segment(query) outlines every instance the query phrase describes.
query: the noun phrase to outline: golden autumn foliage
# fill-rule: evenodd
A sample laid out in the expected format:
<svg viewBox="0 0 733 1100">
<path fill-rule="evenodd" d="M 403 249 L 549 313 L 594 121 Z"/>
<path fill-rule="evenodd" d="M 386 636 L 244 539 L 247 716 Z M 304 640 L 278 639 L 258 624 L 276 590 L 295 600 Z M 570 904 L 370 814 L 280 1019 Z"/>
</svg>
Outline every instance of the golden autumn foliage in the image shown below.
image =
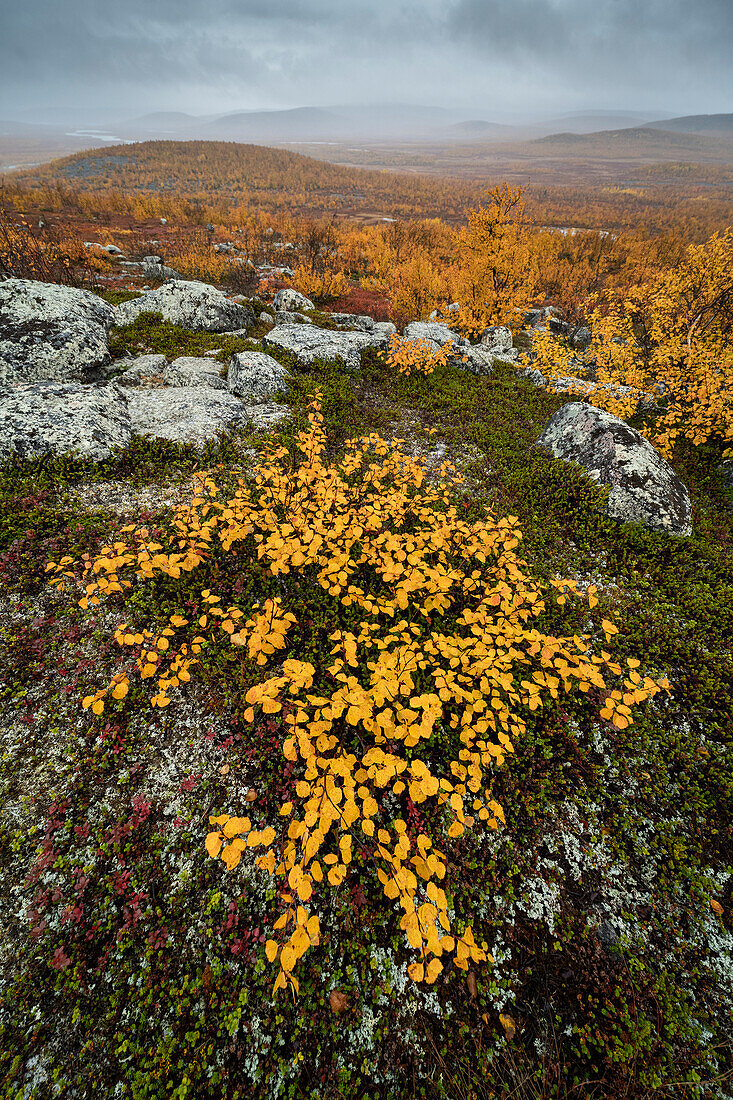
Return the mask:
<svg viewBox="0 0 733 1100">
<path fill-rule="evenodd" d="M 517 312 L 524 312 L 534 301 L 540 289 L 540 268 L 537 245 L 539 238 L 531 233 L 525 218 L 524 187 L 511 188 L 505 183 L 487 191 L 488 202 L 468 212 L 468 224 L 457 232 L 454 264 L 447 271 L 448 299 L 457 302 L 460 308 L 450 313 L 450 324 L 463 335 L 472 336 L 480 334 L 487 325 L 516 323 Z"/>
<path fill-rule="evenodd" d="M 598 386 L 586 399 L 620 417 L 631 417 L 644 397 L 662 401 L 662 411 L 650 428 L 644 429 L 661 452 L 669 457 L 677 439 L 684 438 L 695 445 L 713 440 L 733 445 L 733 229 L 713 236 L 703 245 L 690 246 L 679 262 L 624 292 L 589 298 L 586 309 L 594 338 L 583 359 L 593 363 Z M 578 373 L 572 350 L 547 331 L 533 338 L 534 364 L 550 378 Z M 627 395 L 617 391 L 619 386 L 630 387 Z"/>
<path fill-rule="evenodd" d="M 407 376 L 413 373 L 428 375 L 434 372 L 436 365 L 446 365 L 455 355 L 453 342 L 438 347 L 430 339 L 410 339 L 393 334 L 390 339 L 385 355 L 386 364 Z"/>
<path fill-rule="evenodd" d="M 299 433 L 295 458 L 283 447 L 269 447 L 252 479 L 222 501 L 214 480 L 202 473 L 196 497 L 178 509 L 157 542 L 145 527 L 127 526 L 118 540 L 84 561 L 85 608 L 162 575 L 175 578 L 194 573 L 213 555 L 255 561 L 279 582 L 280 595 L 261 604 L 223 606 L 218 594 L 203 588 L 186 616 L 174 614 L 161 628 L 118 627 L 116 641 L 132 654 L 125 669 L 83 703 L 97 714 L 129 690 L 132 675 L 156 682 L 151 704 L 166 707 L 175 688 L 186 682 L 204 647 L 227 641 L 238 648 L 251 674 L 244 718 L 255 725 L 264 716 L 281 716 L 283 761 L 295 772 L 294 796 L 271 822 L 225 813 L 213 816 L 205 850 L 233 870 L 248 850 L 259 850 L 255 863 L 278 882 L 283 911 L 274 922 L 265 955 L 278 966 L 275 987 L 298 989 L 297 962 L 319 939 L 318 894 L 356 875 L 375 874 L 387 899 L 400 907 L 402 929 L 415 957 L 409 972 L 416 981 L 434 982 L 448 960 L 461 969 L 487 959 L 487 943 L 476 943 L 472 929 L 451 919 L 451 895 L 461 884 L 450 880 L 446 847 L 467 830 L 503 828 L 505 812 L 492 795 L 492 777 L 525 732 L 526 716 L 566 691 L 600 692 L 603 716 L 622 730 L 632 722 L 632 707 L 669 685 L 641 675 L 638 660 L 615 662 L 596 637 L 548 635 L 539 625 L 545 609 L 584 597 L 590 610 L 598 604 L 593 586 L 581 597 L 570 580 L 537 581 L 517 552 L 522 536 L 514 516 L 467 520 L 457 502 L 462 480 L 446 462 L 436 482 L 428 481 L 424 465 L 375 435 L 347 442 L 341 457 L 329 462 L 318 394 L 310 407 L 308 429 Z M 303 651 L 296 599 L 311 588 L 330 598 L 332 628 L 325 647 Z M 47 567 L 59 589 L 76 576 L 70 557 Z M 408 828 L 408 802 L 422 810 L 423 829 Z M 605 618 L 598 629 L 609 642 L 618 628 Z"/>
</svg>

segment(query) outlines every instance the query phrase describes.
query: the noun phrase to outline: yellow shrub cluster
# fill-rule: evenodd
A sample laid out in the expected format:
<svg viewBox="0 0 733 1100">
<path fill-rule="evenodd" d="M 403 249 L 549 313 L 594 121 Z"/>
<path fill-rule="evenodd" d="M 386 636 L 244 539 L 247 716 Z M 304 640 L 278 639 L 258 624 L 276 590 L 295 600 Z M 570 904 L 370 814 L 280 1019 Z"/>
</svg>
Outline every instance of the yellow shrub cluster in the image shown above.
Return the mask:
<svg viewBox="0 0 733 1100">
<path fill-rule="evenodd" d="M 733 445 L 733 229 L 723 234 L 715 234 L 703 245 L 689 247 L 681 262 L 621 294 L 615 294 L 602 303 L 596 297 L 589 301 L 587 312 L 594 336 L 584 358 L 593 365 L 599 386 L 586 398 L 593 404 L 625 419 L 634 414 L 643 396 L 661 399 L 661 412 L 646 434 L 667 458 L 680 437 L 696 445 L 713 440 Z M 533 335 L 534 364 L 549 378 L 578 374 L 572 351 L 549 331 Z M 619 393 L 618 386 L 629 386 L 628 394 Z"/>
<path fill-rule="evenodd" d="M 637 660 L 617 664 L 603 647 L 583 636 L 551 636 L 537 622 L 550 600 L 563 604 L 575 591 L 574 581 L 558 579 L 548 585 L 533 579 L 517 551 L 521 536 L 515 517 L 466 520 L 456 502 L 461 478 L 445 463 L 438 487 L 428 484 L 423 466 L 376 436 L 349 441 L 341 458 L 329 463 L 318 398 L 310 408 L 309 429 L 298 434 L 299 458 L 293 461 L 283 447 L 268 451 L 251 482 L 242 481 L 230 499 L 219 501 L 216 484 L 203 474 L 198 495 L 174 515 L 165 546 L 152 541 L 146 528 L 125 528 L 126 537 L 85 562 L 85 607 L 146 578 L 194 572 L 211 554 L 234 553 L 239 564 L 255 557 L 281 584 L 282 597 L 255 606 L 223 608 L 219 596 L 204 588 L 196 615 L 172 617 L 161 631 L 118 629 L 117 641 L 134 648 L 140 677 L 159 677 L 152 704 L 166 706 L 171 688 L 186 680 L 204 645 L 227 635 L 251 663 L 252 685 L 245 694 L 245 718 L 255 724 L 261 715 L 282 715 L 284 758 L 296 768 L 295 798 L 280 807 L 281 822 L 269 823 L 227 814 L 212 817 L 207 853 L 234 869 L 247 849 L 264 849 L 255 862 L 279 881 L 283 910 L 266 945 L 267 958 L 280 964 L 274 988 L 298 988 L 295 964 L 319 937 L 316 893 L 372 866 L 386 896 L 401 906 L 401 927 L 416 957 L 409 971 L 414 980 L 433 982 L 449 957 L 461 969 L 487 958 L 487 943 L 476 943 L 471 927 L 454 927 L 450 915 L 445 844 L 471 828 L 500 828 L 505 814 L 491 794 L 492 775 L 525 731 L 525 716 L 566 690 L 603 692 L 603 716 L 622 729 L 630 723 L 632 707 L 668 685 L 640 675 Z M 333 612 L 330 646 L 316 653 L 298 647 L 299 622 L 287 604 L 302 599 L 303 586 L 328 592 Z M 97 713 L 128 688 L 128 673 L 120 673 L 101 691 L 83 701 Z M 73 574 L 69 558 L 48 567 L 59 587 Z M 420 808 L 425 824 L 421 832 L 407 827 L 409 800 Z M 618 628 L 605 619 L 602 626 L 607 642 Z M 259 668 L 272 663 L 272 674 L 262 679 Z M 598 603 L 592 587 L 586 595 L 591 608 Z"/>
<path fill-rule="evenodd" d="M 448 364 L 454 354 L 453 342 L 437 347 L 430 339 L 410 339 L 394 334 L 390 338 L 385 357 L 387 365 L 398 370 L 402 374 L 408 376 L 415 372 L 428 375 L 434 372 L 436 366 Z"/>
</svg>

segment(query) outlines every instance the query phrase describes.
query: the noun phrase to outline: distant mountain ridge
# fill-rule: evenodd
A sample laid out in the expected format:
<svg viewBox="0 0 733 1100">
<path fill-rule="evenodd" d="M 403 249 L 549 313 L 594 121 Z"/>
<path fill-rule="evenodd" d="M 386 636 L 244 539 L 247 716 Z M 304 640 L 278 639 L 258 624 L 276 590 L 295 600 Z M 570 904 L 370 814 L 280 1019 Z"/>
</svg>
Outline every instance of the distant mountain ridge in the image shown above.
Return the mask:
<svg viewBox="0 0 733 1100">
<path fill-rule="evenodd" d="M 716 114 L 696 115 L 684 116 L 645 123 L 643 128 L 651 128 L 676 132 L 717 135 L 733 134 L 733 114 Z"/>
</svg>

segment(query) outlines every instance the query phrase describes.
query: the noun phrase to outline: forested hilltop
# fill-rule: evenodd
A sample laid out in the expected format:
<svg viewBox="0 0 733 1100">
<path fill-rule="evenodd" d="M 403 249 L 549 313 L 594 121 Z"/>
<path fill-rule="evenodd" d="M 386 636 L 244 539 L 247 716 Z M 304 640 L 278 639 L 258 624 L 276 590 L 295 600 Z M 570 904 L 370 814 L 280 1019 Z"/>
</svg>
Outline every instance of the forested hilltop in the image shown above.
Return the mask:
<svg viewBox="0 0 733 1100">
<path fill-rule="evenodd" d="M 698 242 L 730 223 L 732 176 L 729 164 L 655 161 L 654 157 L 642 162 L 613 161 L 613 147 L 599 167 L 569 148 L 547 162 L 537 154 L 545 149 L 539 142 L 523 147 L 521 159 L 509 152 L 498 159 L 481 146 L 418 149 L 389 145 L 361 153 L 345 148 L 329 155 L 363 156 L 364 168 L 325 163 L 323 147 L 312 147 L 313 156 L 267 147 L 226 142 L 187 141 L 151 141 L 90 150 L 5 177 L 6 192 L 18 185 L 35 193 L 35 201 L 57 212 L 75 204 L 81 211 L 126 213 L 138 217 L 187 217 L 226 222 L 232 215 L 249 216 L 255 211 L 315 217 L 324 214 L 371 220 L 382 218 L 440 218 L 455 226 L 465 220 L 466 210 L 478 202 L 487 184 L 509 177 L 515 185 L 533 182 L 528 194 L 528 213 L 533 224 L 685 235 L 689 243 Z M 384 161 L 379 170 L 368 170 L 374 157 Z"/>
<path fill-rule="evenodd" d="M 342 168 L 285 152 L 223 143 L 153 142 L 83 153 L 11 179 L 0 195 L 0 1090 L 2 1099 L 348 1100 L 536 1100 L 732 1100 L 733 1082 L 733 223 L 723 170 L 710 188 L 676 170 L 676 182 L 528 187 Z"/>
</svg>

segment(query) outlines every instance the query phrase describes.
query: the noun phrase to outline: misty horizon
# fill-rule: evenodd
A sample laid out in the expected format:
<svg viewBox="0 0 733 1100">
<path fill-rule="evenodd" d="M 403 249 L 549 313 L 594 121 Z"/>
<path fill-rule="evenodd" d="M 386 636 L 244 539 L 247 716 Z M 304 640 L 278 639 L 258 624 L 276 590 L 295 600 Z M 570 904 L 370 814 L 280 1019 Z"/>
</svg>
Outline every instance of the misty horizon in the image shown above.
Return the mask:
<svg viewBox="0 0 733 1100">
<path fill-rule="evenodd" d="M 262 0 L 213 0 L 204 7 L 193 0 L 161 0 L 153 6 L 138 0 L 115 6 L 106 0 L 29 1 L 22 6 L 3 0 L 0 4 L 0 118 L 63 125 L 106 125 L 154 112 L 178 111 L 197 116 L 299 109 L 421 107 L 425 104 L 471 119 L 516 125 L 581 112 L 636 113 L 648 119 L 733 111 L 730 57 L 733 44 L 733 7 L 728 0 L 704 0 L 693 7 L 683 0 L 601 0 L 590 9 L 580 0 L 427 0 L 419 6 L 407 0 L 376 0 L 339 5 L 333 0 L 285 0 L 274 10 Z"/>
</svg>

